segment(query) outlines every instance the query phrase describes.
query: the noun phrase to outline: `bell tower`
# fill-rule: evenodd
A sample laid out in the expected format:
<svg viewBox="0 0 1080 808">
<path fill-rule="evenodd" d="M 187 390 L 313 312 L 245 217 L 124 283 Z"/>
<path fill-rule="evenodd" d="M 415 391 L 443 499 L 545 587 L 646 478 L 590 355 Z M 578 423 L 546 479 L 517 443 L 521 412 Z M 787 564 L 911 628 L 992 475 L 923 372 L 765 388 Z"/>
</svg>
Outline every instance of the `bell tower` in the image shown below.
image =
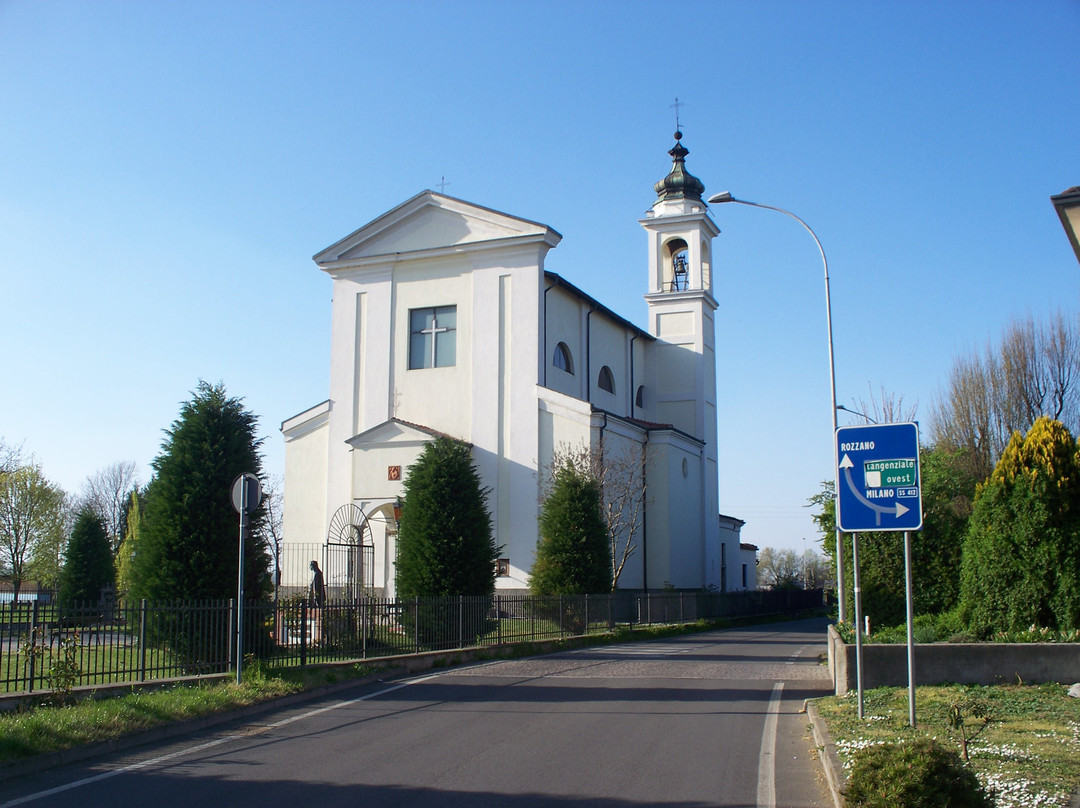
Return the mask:
<svg viewBox="0 0 1080 808">
<path fill-rule="evenodd" d="M 657 395 L 658 419 L 706 442 L 715 463 L 716 451 L 716 374 L 713 318 L 717 305 L 713 295 L 712 260 L 712 239 L 720 233 L 702 199 L 704 184 L 686 171 L 685 160 L 688 150 L 681 144 L 682 132 L 675 131 L 676 144 L 669 152 L 673 161 L 670 173 L 654 185 L 657 198 L 641 223 L 648 236 L 649 288 L 645 298 L 648 303 L 650 332 L 658 338 L 657 355 L 659 374 Z"/>
<path fill-rule="evenodd" d="M 713 294 L 712 241 L 720 232 L 702 199 L 704 184 L 686 170 L 685 161 L 688 151 L 681 143 L 682 133 L 675 131 L 675 145 L 669 152 L 673 162 L 669 174 L 653 186 L 658 198 L 640 222 L 648 237 L 649 287 L 646 297 L 649 314 L 649 330 L 655 337 L 657 421 L 669 424 L 701 441 L 697 478 L 701 487 L 695 499 L 701 506 L 694 524 L 682 523 L 679 528 L 686 540 L 696 533 L 700 538 L 696 548 L 696 566 L 700 566 L 701 586 L 725 586 L 724 559 L 719 522 L 717 397 L 714 316 L 717 304 Z M 683 460 L 683 477 L 687 475 L 687 459 Z M 737 545 L 729 557 L 738 558 Z"/>
</svg>

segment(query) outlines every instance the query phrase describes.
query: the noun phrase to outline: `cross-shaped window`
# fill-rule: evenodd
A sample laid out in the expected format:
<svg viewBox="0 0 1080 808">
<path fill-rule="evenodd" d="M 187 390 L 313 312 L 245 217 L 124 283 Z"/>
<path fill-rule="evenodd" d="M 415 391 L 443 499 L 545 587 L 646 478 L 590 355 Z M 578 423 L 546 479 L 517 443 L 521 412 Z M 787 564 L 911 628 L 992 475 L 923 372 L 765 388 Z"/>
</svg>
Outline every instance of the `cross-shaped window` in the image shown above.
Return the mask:
<svg viewBox="0 0 1080 808">
<path fill-rule="evenodd" d="M 456 362 L 456 305 L 410 310 L 410 330 L 409 369 L 416 369 L 454 366 Z"/>
</svg>

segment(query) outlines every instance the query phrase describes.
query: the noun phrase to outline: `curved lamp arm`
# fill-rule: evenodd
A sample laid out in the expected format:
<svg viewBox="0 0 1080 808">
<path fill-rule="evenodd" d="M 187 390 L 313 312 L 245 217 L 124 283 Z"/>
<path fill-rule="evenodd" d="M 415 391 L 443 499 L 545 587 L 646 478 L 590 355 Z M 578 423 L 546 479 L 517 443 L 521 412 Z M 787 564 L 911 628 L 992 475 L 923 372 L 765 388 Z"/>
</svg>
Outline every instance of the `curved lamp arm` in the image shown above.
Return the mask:
<svg viewBox="0 0 1080 808">
<path fill-rule="evenodd" d="M 737 199 L 728 190 L 716 194 L 708 199 L 708 204 L 735 203 L 774 211 L 785 215 L 797 221 L 812 237 L 819 251 L 823 263 L 824 271 L 827 323 L 829 364 L 831 393 L 834 458 L 834 474 L 837 466 L 835 434 L 838 426 L 837 406 L 831 306 L 830 280 L 827 259 L 820 241 L 810 226 L 800 217 L 785 209 L 769 205 Z M 842 555 L 841 534 L 838 528 L 836 534 L 836 549 L 838 604 L 838 615 L 840 622 L 845 622 L 845 606 Z"/>
</svg>

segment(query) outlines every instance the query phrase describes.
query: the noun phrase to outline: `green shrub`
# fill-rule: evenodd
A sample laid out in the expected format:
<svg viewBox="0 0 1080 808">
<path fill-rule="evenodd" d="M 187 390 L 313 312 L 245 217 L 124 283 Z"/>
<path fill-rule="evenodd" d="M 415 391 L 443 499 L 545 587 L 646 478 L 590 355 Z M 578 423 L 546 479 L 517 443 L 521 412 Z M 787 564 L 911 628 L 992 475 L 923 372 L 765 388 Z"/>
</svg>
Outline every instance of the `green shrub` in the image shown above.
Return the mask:
<svg viewBox="0 0 1080 808">
<path fill-rule="evenodd" d="M 958 643 L 976 642 L 976 637 L 967 630 L 960 617 L 957 608 L 941 614 L 928 614 L 916 615 L 914 621 L 914 639 L 916 643 L 933 643 L 937 642 Z M 906 623 L 896 626 L 876 629 L 869 637 L 864 636 L 864 642 L 882 644 L 907 643 Z M 846 644 L 854 644 L 855 638 L 853 625 L 848 623 L 842 624 L 836 623 L 835 627 Z M 1072 635 L 1062 632 L 1058 641 L 1076 641 L 1067 638 Z M 994 637 L 994 641 L 1001 642 L 1012 641 L 1003 635 Z M 1053 640 L 1033 639 L 1028 641 L 1051 641 Z"/>
<path fill-rule="evenodd" d="M 580 468 L 567 461 L 553 469 L 551 486 L 542 505 L 539 520 L 540 539 L 529 579 L 530 590 L 536 595 L 593 594 L 611 591 L 612 581 L 612 556 L 603 514 L 601 483 L 589 470 Z"/>
<path fill-rule="evenodd" d="M 1024 629 L 1002 631 L 993 634 L 993 642 L 1020 643 L 1080 643 L 1080 629 L 1064 630 L 1054 630 L 1049 628 L 1033 625 Z"/>
<path fill-rule="evenodd" d="M 961 578 L 961 612 L 971 632 L 985 639 L 1000 631 L 1022 631 L 1033 625 L 1066 631 L 1080 629 L 1080 491 L 1080 456 L 1076 441 L 1062 423 L 1041 416 L 1024 437 L 1015 432 L 990 478 L 978 490 L 964 545 Z"/>
<path fill-rule="evenodd" d="M 981 786 L 972 770 L 963 764 L 956 753 L 932 740 L 918 740 L 908 743 L 876 745 L 862 750 L 855 756 L 845 795 L 846 805 L 852 808 L 994 808 L 994 798 Z"/>
</svg>

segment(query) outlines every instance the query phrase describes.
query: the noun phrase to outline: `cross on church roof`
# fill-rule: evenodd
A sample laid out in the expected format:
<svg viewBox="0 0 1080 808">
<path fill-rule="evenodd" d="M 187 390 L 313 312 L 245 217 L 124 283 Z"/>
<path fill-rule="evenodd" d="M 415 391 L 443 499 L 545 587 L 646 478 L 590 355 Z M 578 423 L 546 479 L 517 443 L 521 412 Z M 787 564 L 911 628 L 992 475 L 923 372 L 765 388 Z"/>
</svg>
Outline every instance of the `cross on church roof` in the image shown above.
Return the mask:
<svg viewBox="0 0 1080 808">
<path fill-rule="evenodd" d="M 676 130 L 681 132 L 680 117 L 679 113 L 680 111 L 680 107 L 686 105 L 685 102 L 680 102 L 678 98 L 679 97 L 675 97 L 675 103 L 669 106 L 669 108 L 674 108 L 676 115 Z"/>
<path fill-rule="evenodd" d="M 445 180 L 445 175 L 442 175 L 440 183 L 437 184 L 440 189 L 440 193 L 445 194 L 445 187 L 450 184 L 450 183 Z"/>
</svg>

